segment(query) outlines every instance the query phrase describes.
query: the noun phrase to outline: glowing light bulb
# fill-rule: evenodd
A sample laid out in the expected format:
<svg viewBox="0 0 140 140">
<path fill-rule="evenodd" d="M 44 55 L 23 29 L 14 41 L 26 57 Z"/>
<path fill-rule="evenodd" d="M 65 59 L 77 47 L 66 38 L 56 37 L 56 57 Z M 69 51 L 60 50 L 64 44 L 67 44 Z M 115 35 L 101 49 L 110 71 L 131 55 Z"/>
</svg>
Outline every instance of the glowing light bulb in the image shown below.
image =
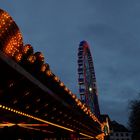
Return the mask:
<svg viewBox="0 0 140 140">
<path fill-rule="evenodd" d="M 89 89 L 90 93 L 92 90 L 92 88 L 90 86 Z"/>
</svg>

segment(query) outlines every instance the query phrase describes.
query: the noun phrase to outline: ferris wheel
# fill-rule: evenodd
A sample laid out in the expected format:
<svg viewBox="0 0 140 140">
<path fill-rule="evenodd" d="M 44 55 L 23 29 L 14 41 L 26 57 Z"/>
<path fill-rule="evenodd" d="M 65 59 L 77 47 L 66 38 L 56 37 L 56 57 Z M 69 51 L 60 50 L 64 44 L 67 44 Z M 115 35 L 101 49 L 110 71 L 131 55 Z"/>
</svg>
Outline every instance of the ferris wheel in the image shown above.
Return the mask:
<svg viewBox="0 0 140 140">
<path fill-rule="evenodd" d="M 78 50 L 78 74 L 79 90 L 81 101 L 86 104 L 86 105 L 98 118 L 100 115 L 100 113 L 98 101 L 98 96 L 97 91 L 96 80 L 94 68 L 92 57 L 91 55 L 89 46 L 87 42 L 85 41 L 81 41 L 83 42 L 80 42 Z"/>
</svg>

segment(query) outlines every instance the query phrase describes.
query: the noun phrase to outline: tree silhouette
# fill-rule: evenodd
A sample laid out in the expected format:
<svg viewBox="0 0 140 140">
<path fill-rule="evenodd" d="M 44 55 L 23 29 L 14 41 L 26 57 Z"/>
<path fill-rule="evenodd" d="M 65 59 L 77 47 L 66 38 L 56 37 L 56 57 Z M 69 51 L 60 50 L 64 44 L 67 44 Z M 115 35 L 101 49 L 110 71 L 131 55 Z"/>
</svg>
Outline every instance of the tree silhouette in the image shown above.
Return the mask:
<svg viewBox="0 0 140 140">
<path fill-rule="evenodd" d="M 130 102 L 130 111 L 129 122 L 129 126 L 132 132 L 132 140 L 140 140 L 140 95 L 139 98 Z"/>
</svg>

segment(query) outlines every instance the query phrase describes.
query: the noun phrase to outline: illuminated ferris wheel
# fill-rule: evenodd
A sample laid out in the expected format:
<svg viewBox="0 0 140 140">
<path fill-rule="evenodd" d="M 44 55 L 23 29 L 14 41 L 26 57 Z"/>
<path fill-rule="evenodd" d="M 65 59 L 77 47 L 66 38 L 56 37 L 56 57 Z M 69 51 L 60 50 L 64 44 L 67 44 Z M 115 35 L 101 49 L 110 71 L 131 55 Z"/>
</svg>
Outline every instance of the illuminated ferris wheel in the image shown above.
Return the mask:
<svg viewBox="0 0 140 140">
<path fill-rule="evenodd" d="M 95 74 L 94 67 L 91 54 L 90 51 L 88 43 L 85 41 L 81 41 L 78 50 L 78 75 L 79 89 L 80 97 L 82 102 L 86 104 L 93 113 L 98 117 L 99 117 L 100 113 L 98 102 L 97 88 L 96 83 L 96 79 Z"/>
</svg>

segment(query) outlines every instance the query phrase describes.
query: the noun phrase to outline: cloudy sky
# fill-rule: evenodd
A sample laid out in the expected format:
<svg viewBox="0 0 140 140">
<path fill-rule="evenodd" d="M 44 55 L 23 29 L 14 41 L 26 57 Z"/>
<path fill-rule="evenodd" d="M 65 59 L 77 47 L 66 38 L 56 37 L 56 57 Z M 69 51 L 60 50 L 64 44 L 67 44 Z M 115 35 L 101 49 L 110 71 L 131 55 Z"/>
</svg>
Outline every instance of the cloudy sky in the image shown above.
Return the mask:
<svg viewBox="0 0 140 140">
<path fill-rule="evenodd" d="M 91 52 L 93 56 L 98 87 L 99 95 L 99 101 L 101 112 L 104 113 L 109 114 L 110 118 L 126 125 L 128 116 L 128 101 L 134 99 L 140 91 L 140 61 L 139 63 L 140 55 L 140 0 L 41 0 L 43 1 L 27 0 L 18 1 L 10 0 L 0 0 L 0 8 L 5 10 L 11 15 L 18 25 L 23 35 L 24 43 L 30 43 L 34 47 L 35 51 L 42 51 L 45 57 L 45 61 L 50 64 L 52 70 L 74 93 L 78 94 L 77 69 L 77 50 L 80 40 L 87 40 L 90 45 Z"/>
</svg>

